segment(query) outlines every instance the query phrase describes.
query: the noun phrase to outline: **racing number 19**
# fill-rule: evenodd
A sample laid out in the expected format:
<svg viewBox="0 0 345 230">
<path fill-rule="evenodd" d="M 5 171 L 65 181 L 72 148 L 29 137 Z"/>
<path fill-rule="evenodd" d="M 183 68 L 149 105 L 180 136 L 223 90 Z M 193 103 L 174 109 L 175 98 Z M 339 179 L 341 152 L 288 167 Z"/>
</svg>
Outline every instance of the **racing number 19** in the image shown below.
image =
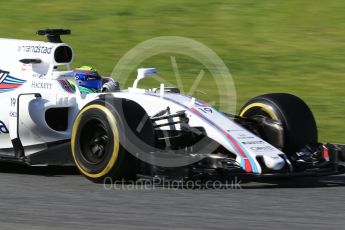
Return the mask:
<svg viewBox="0 0 345 230">
<path fill-rule="evenodd" d="M 14 98 L 9 99 L 12 101 L 10 103 L 12 108 L 13 107 L 16 105 L 16 99 Z"/>
</svg>

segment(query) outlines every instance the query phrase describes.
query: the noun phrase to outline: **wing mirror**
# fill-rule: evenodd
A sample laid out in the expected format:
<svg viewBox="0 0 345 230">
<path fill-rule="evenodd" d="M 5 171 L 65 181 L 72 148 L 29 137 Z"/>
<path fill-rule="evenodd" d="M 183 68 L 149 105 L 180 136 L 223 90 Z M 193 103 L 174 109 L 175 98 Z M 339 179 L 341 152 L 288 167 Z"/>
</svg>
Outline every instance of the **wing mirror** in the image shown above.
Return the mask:
<svg viewBox="0 0 345 230">
<path fill-rule="evenodd" d="M 155 68 L 140 68 L 136 71 L 138 72 L 137 77 L 133 84 L 133 88 L 136 89 L 139 81 L 147 77 L 156 76 L 157 74 L 157 69 Z"/>
</svg>

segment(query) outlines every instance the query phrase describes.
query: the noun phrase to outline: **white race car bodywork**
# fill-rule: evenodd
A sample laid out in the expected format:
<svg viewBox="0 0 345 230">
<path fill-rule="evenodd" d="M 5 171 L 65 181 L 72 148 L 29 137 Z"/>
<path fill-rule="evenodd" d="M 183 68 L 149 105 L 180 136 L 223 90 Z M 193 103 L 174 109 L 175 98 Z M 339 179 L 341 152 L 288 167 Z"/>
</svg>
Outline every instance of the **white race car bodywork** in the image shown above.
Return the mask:
<svg viewBox="0 0 345 230">
<path fill-rule="evenodd" d="M 77 90 L 73 90 L 66 80 L 74 80 L 73 72 L 69 70 L 69 66 L 73 59 L 73 51 L 68 45 L 61 43 L 42 42 L 6 39 L 0 39 L 0 103 L 1 107 L 0 114 L 0 156 L 7 157 L 16 157 L 15 140 L 20 140 L 24 149 L 24 158 L 49 148 L 49 143 L 70 140 L 74 121 L 79 111 L 88 103 L 100 97 L 101 94 L 82 94 Z M 111 93 L 112 97 L 130 99 L 142 106 L 149 116 L 153 116 L 158 112 L 169 107 L 171 112 L 185 111 L 188 118 L 190 127 L 203 127 L 208 137 L 236 155 L 236 160 L 245 171 L 259 174 L 263 172 L 256 156 L 261 156 L 269 169 L 280 170 L 289 163 L 284 153 L 236 123 L 230 118 L 203 102 L 185 95 L 173 93 L 167 93 L 162 90 L 158 93 L 134 88 Z M 59 117 L 47 118 L 47 110 L 61 108 L 68 110 L 67 126 L 64 130 L 54 129 L 47 119 L 59 119 Z M 56 67 L 66 67 L 68 71 L 59 71 Z"/>
</svg>

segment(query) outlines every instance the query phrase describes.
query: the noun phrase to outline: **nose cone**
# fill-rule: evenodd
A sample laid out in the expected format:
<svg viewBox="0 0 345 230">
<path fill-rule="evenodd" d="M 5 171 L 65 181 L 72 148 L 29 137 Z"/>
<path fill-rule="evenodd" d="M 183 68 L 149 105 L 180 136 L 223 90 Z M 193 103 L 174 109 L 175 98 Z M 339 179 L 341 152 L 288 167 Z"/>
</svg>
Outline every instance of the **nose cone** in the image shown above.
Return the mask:
<svg viewBox="0 0 345 230">
<path fill-rule="evenodd" d="M 269 156 L 263 156 L 264 161 L 266 166 L 267 166 L 267 168 L 274 170 L 280 170 L 285 166 L 285 162 L 284 159 L 278 156 L 273 156 L 275 157 Z"/>
</svg>

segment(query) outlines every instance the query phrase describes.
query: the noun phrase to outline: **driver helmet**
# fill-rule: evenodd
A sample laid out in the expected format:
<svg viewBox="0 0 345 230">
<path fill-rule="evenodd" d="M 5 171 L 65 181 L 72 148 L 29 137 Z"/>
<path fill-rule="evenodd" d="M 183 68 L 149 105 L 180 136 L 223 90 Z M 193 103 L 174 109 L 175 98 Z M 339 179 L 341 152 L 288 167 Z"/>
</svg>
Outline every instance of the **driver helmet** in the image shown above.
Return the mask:
<svg viewBox="0 0 345 230">
<path fill-rule="evenodd" d="M 102 89 L 103 81 L 101 76 L 97 71 L 97 70 L 90 66 L 81 66 L 81 67 L 73 69 L 74 74 L 76 82 L 78 83 L 79 88 L 82 93 L 97 93 L 102 91 Z"/>
</svg>

